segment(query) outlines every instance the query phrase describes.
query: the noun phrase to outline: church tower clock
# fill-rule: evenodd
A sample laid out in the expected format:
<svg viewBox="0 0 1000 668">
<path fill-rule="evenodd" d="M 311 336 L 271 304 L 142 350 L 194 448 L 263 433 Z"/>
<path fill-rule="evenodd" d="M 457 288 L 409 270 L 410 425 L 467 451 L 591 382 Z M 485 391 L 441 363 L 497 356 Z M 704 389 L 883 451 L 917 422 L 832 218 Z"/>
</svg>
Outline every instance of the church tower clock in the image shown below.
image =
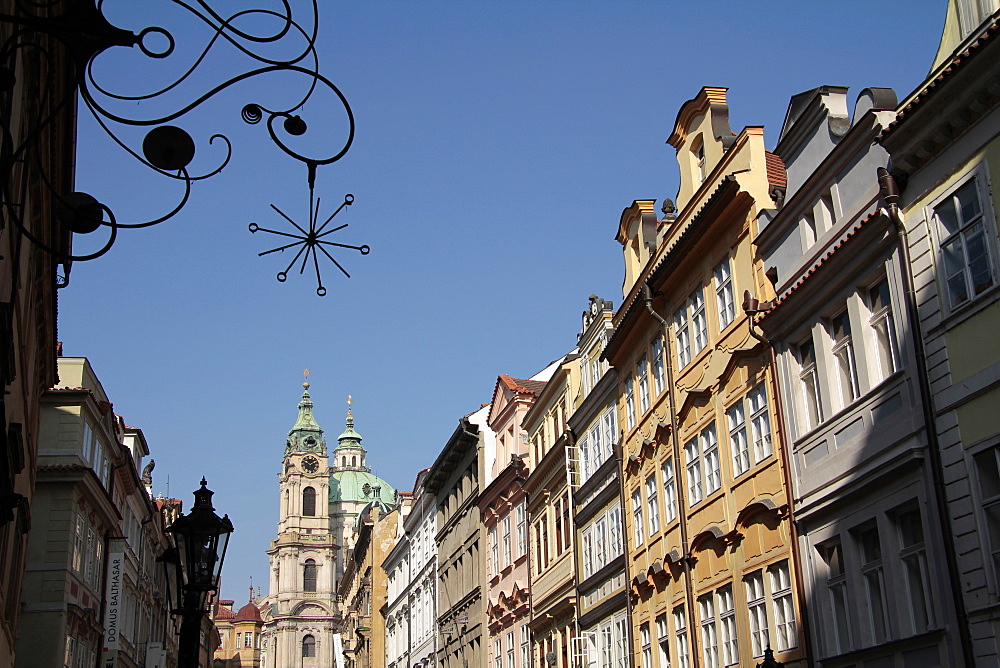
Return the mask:
<svg viewBox="0 0 1000 668">
<path fill-rule="evenodd" d="M 307 379 L 298 408 L 298 416 L 286 440 L 279 481 L 279 511 L 278 534 L 268 550 L 270 565 L 269 592 L 261 607 L 265 623 L 262 636 L 262 666 L 269 668 L 289 666 L 334 666 L 335 577 L 337 544 L 331 531 L 327 503 L 330 484 L 330 472 L 323 430 L 314 420 Z"/>
</svg>

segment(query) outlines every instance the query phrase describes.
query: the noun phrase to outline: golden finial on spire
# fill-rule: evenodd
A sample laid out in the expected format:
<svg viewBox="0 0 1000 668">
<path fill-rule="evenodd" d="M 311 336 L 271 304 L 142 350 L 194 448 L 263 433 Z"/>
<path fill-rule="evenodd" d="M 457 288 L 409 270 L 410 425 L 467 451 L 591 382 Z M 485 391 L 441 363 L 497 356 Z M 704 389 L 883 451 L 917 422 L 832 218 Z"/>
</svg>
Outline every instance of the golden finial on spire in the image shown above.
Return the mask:
<svg viewBox="0 0 1000 668">
<path fill-rule="evenodd" d="M 303 372 L 303 375 L 305 379 L 303 386 L 307 391 L 310 386 L 310 382 L 309 384 L 308 379 L 311 374 L 310 370 L 306 368 Z"/>
<path fill-rule="evenodd" d="M 348 405 L 348 420 L 351 421 L 353 420 L 352 411 L 353 398 L 349 394 L 346 402 Z"/>
</svg>

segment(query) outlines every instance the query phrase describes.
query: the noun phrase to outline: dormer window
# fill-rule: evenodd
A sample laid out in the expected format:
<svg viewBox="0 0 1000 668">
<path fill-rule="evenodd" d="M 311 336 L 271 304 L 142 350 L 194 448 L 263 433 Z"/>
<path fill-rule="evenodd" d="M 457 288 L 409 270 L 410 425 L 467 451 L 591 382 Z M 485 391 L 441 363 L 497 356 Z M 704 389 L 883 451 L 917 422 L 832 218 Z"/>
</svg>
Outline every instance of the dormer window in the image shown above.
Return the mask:
<svg viewBox="0 0 1000 668">
<path fill-rule="evenodd" d="M 704 182 L 707 175 L 706 164 L 705 146 L 702 138 L 700 135 L 695 141 L 692 147 L 692 152 L 694 156 L 697 173 L 698 184 Z"/>
</svg>

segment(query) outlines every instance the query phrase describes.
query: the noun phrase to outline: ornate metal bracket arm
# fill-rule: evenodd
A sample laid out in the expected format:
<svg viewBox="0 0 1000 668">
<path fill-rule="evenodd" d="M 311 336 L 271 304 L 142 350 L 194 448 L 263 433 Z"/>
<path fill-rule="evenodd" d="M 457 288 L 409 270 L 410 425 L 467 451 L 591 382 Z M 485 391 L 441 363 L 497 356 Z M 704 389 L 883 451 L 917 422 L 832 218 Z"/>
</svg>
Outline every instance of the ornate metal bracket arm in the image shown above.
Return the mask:
<svg viewBox="0 0 1000 668">
<path fill-rule="evenodd" d="M 223 16 L 206 0 L 168 0 L 172 5 L 186 11 L 193 21 L 208 27 L 212 33 L 179 75 L 138 94 L 116 91 L 116 85 L 145 81 L 141 76 L 101 80 L 97 66 L 102 53 L 114 46 L 132 47 L 149 59 L 179 58 L 176 40 L 169 30 L 152 25 L 136 33 L 112 25 L 103 14 L 105 0 L 15 0 L 14 14 L 0 14 L 0 22 L 14 26 L 10 36 L 0 46 L 0 91 L 14 90 L 24 62 L 40 63 L 41 104 L 37 118 L 27 118 L 26 131 L 16 132 L 10 119 L 0 118 L 0 207 L 24 237 L 66 263 L 66 276 L 71 262 L 93 259 L 109 251 L 120 229 L 148 227 L 169 220 L 188 203 L 193 182 L 209 179 L 228 165 L 233 155 L 232 143 L 223 133 L 211 133 L 208 144 L 223 147 L 216 164 L 198 173 L 189 171 L 196 154 L 196 142 L 187 131 L 173 123 L 212 98 L 248 80 L 275 75 L 302 77 L 302 92 L 283 108 L 271 108 L 258 102 L 247 103 L 240 114 L 245 123 L 256 124 L 264 120 L 271 142 L 288 156 L 308 166 L 310 197 L 309 231 L 271 205 L 303 234 L 297 241 L 266 253 L 302 246 L 279 280 L 302 258 L 301 274 L 310 258 L 317 274 L 318 294 L 325 294 L 318 266 L 318 251 L 327 256 L 345 275 L 349 275 L 326 247 L 351 248 L 367 255 L 368 247 L 334 243 L 324 237 L 347 226 L 326 229 L 333 217 L 353 201 L 352 195 L 321 225 L 317 225 L 319 200 L 313 196 L 316 167 L 336 162 L 348 152 L 355 138 L 355 117 L 342 90 L 320 73 L 315 45 L 318 29 L 318 0 L 312 0 L 311 24 L 304 25 L 293 15 L 290 0 L 280 0 L 280 9 L 242 9 Z M 46 244 L 21 219 L 23 208 L 11 198 L 16 163 L 35 160 L 44 133 L 52 130 L 60 115 L 73 108 L 77 94 L 104 132 L 126 153 L 156 174 L 183 183 L 183 192 L 176 207 L 145 222 L 119 222 L 110 208 L 88 193 L 62 193 L 44 172 L 41 180 L 53 195 L 58 220 L 66 231 L 86 235 L 104 227 L 110 228 L 107 242 L 94 252 L 73 255 L 70 244 Z M 306 102 L 322 89 L 343 106 L 347 130 L 332 148 L 294 139 L 307 134 L 309 127 L 302 111 Z M 167 97 L 180 95 L 182 87 L 196 85 L 191 78 L 215 46 L 225 44 L 253 62 L 255 66 L 177 104 Z M 132 146 L 118 131 L 125 127 L 148 127 L 140 148 Z M 154 115 L 139 115 L 137 103 L 155 101 L 161 105 Z M 287 59 L 276 59 L 266 49 L 293 47 Z M 53 83 L 68 73 L 68 86 L 56 91 Z M 251 225 L 251 230 L 295 236 Z M 316 154 L 304 155 L 299 146 L 308 145 Z M 330 117 L 329 105 L 322 106 L 323 120 Z M 45 170 L 42 161 L 37 160 L 39 171 Z"/>
</svg>

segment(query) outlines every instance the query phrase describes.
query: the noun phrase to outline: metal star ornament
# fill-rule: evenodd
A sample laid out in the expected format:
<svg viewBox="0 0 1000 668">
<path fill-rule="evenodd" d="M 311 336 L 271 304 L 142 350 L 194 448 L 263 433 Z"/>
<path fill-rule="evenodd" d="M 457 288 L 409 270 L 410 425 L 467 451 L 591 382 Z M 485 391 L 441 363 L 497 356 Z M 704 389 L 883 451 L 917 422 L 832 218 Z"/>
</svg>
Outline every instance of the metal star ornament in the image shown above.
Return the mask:
<svg viewBox="0 0 1000 668">
<path fill-rule="evenodd" d="M 347 227 L 348 223 L 327 229 L 332 220 L 346 207 L 353 204 L 354 196 L 348 193 L 340 205 L 322 224 L 318 224 L 321 199 L 314 196 L 314 168 L 310 165 L 309 194 L 309 220 L 308 229 L 304 228 L 273 204 L 269 206 L 295 228 L 298 232 L 284 232 L 261 227 L 256 223 L 249 223 L 249 232 L 254 233 L 259 231 L 290 238 L 296 241 L 259 253 L 260 256 L 297 247 L 300 247 L 285 269 L 276 275 L 278 282 L 286 282 L 288 273 L 301 258 L 299 273 L 303 274 L 311 258 L 316 275 L 318 296 L 325 296 L 327 291 L 322 282 L 317 252 L 322 252 L 349 279 L 351 274 L 330 254 L 326 247 L 348 248 L 359 251 L 361 255 L 367 255 L 371 248 L 367 245 L 356 246 L 334 242 L 323 238 Z"/>
</svg>

